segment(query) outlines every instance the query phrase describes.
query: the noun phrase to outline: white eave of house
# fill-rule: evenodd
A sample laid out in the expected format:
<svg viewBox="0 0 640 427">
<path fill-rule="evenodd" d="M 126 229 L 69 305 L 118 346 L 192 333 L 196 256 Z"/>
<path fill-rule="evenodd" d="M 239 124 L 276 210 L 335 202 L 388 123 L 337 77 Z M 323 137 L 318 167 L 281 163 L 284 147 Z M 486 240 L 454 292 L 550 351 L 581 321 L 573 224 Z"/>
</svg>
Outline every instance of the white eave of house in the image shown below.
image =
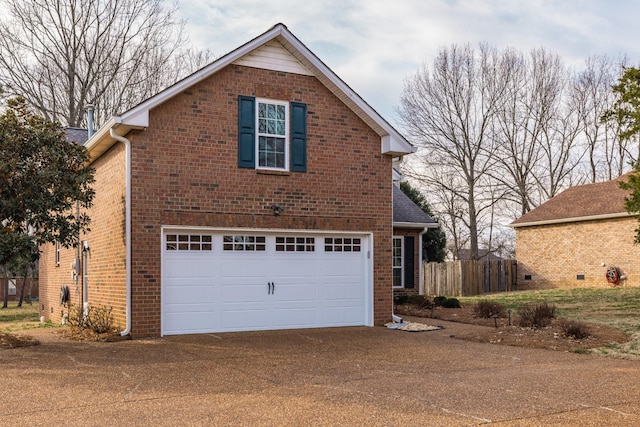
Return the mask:
<svg viewBox="0 0 640 427">
<path fill-rule="evenodd" d="M 631 217 L 637 216 L 638 215 L 626 212 L 618 212 L 620 213 L 615 213 L 596 215 L 551 219 L 547 220 L 533 221 L 514 224 L 515 223 L 507 224 L 508 227 L 515 228 L 550 225 L 569 223 L 575 222 L 596 221 L 612 219 Z"/>
<path fill-rule="evenodd" d="M 213 62 L 119 116 L 113 118 L 99 129 L 85 144 L 89 151 L 92 160 L 98 157 L 108 149 L 114 141 L 109 135 L 109 128 L 114 127 L 117 134 L 125 136 L 131 129 L 143 129 L 149 126 L 149 111 L 194 85 L 239 60 L 253 51 L 273 40 L 278 42 L 314 76 L 381 137 L 381 153 L 396 157 L 415 152 L 416 148 L 410 143 L 354 91 L 287 29 L 284 24 L 277 24 L 266 32 Z"/>
</svg>

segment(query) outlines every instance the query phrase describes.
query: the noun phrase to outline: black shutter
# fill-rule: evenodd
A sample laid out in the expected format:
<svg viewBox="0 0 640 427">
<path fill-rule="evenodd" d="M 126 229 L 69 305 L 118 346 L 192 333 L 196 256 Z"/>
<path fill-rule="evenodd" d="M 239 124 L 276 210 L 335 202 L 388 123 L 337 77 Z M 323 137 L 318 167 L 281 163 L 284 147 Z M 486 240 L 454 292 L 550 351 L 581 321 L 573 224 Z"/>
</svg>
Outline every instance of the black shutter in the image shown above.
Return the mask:
<svg viewBox="0 0 640 427">
<path fill-rule="evenodd" d="M 238 105 L 239 109 L 238 114 L 238 166 L 245 168 L 255 168 L 255 154 L 256 150 L 255 145 L 255 98 L 248 96 L 238 96 Z"/>
<path fill-rule="evenodd" d="M 307 167 L 306 154 L 307 137 L 306 124 L 307 105 L 303 103 L 292 102 L 290 105 L 291 125 L 290 146 L 290 171 L 306 172 Z"/>
<path fill-rule="evenodd" d="M 414 260 L 414 244 L 415 238 L 412 236 L 404 236 L 404 276 L 404 288 L 414 288 L 415 285 L 414 276 L 415 265 Z"/>
</svg>

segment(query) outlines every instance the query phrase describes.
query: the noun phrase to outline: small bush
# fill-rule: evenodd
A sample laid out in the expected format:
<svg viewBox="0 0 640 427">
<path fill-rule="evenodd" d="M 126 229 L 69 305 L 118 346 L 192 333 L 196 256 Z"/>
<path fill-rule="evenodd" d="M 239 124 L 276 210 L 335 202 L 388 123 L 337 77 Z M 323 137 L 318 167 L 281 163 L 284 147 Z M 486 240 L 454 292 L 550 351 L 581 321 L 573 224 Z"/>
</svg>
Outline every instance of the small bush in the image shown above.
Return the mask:
<svg viewBox="0 0 640 427">
<path fill-rule="evenodd" d="M 460 301 L 456 298 L 446 298 L 442 303 L 442 307 L 445 308 L 461 308 Z"/>
<path fill-rule="evenodd" d="M 400 305 L 407 304 L 409 301 L 409 296 L 407 295 L 398 295 L 394 297 L 394 302 L 396 305 Z"/>
<path fill-rule="evenodd" d="M 70 305 L 69 310 L 69 323 L 73 326 L 83 329 L 89 329 L 96 333 L 104 333 L 114 330 L 112 310 L 112 307 L 101 306 L 99 307 L 88 305 L 86 314 L 82 306 L 78 306 Z"/>
<path fill-rule="evenodd" d="M 551 324 L 551 320 L 556 317 L 556 309 L 555 305 L 543 302 L 541 303 L 532 303 L 524 304 L 519 311 L 520 319 L 520 326 L 537 328 L 549 326 Z"/>
<path fill-rule="evenodd" d="M 443 306 L 443 304 L 447 299 L 447 297 L 443 296 L 438 296 L 434 298 L 433 303 L 437 306 Z"/>
<path fill-rule="evenodd" d="M 421 308 L 430 308 L 433 304 L 431 300 L 427 297 L 423 295 L 413 295 L 409 297 L 409 302 Z"/>
<path fill-rule="evenodd" d="M 493 316 L 504 317 L 506 311 L 506 307 L 500 303 L 487 300 L 482 300 L 473 306 L 473 311 L 477 317 L 486 318 L 492 318 Z"/>
<path fill-rule="evenodd" d="M 587 338 L 591 335 L 588 327 L 585 323 L 576 321 L 568 320 L 561 320 L 560 325 L 561 329 L 566 337 L 570 337 L 576 339 L 583 339 Z"/>
</svg>

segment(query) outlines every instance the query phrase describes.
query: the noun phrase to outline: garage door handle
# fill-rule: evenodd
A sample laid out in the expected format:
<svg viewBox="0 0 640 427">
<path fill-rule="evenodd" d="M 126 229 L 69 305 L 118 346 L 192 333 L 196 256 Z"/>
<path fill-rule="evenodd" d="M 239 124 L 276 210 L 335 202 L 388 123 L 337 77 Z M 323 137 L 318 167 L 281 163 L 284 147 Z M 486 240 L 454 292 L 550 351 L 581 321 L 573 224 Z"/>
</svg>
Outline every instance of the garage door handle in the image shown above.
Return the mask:
<svg viewBox="0 0 640 427">
<path fill-rule="evenodd" d="M 272 282 L 268 282 L 268 294 L 274 294 L 275 290 L 275 284 Z"/>
<path fill-rule="evenodd" d="M 272 292 L 270 293 L 275 294 L 275 282 L 272 282 Z"/>
</svg>

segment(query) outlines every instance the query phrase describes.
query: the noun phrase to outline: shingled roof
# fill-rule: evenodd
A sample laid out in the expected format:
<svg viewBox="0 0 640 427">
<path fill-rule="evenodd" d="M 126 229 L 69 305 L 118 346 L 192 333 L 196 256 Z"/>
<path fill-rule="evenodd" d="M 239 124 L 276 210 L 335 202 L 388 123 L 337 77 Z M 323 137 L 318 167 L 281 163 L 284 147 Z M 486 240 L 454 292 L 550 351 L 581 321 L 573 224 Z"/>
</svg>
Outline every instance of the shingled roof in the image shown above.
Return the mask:
<svg viewBox="0 0 640 427">
<path fill-rule="evenodd" d="M 417 226 L 431 228 L 435 228 L 439 227 L 438 223 L 428 215 L 407 196 L 395 185 L 393 185 L 393 224 L 399 226 Z"/>
<path fill-rule="evenodd" d="M 88 140 L 88 130 L 86 129 L 69 127 L 65 129 L 65 135 L 68 142 L 73 142 L 77 144 L 82 145 Z"/>
<path fill-rule="evenodd" d="M 548 224 L 602 219 L 629 216 L 624 207 L 624 199 L 629 195 L 629 191 L 619 188 L 619 182 L 626 179 L 626 174 L 616 179 L 609 181 L 571 187 L 511 223 L 510 227 L 519 227 Z"/>
</svg>

